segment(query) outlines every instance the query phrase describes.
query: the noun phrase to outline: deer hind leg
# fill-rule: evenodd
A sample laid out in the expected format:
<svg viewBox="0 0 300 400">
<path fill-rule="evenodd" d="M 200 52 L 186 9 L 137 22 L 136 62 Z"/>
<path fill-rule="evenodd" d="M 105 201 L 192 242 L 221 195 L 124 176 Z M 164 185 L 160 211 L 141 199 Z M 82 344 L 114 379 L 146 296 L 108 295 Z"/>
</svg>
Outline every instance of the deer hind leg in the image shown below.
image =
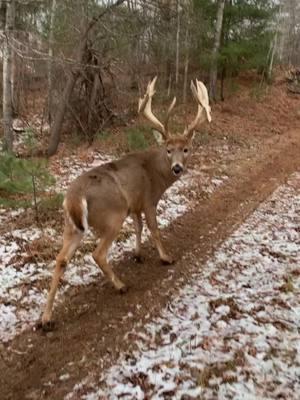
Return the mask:
<svg viewBox="0 0 300 400">
<path fill-rule="evenodd" d="M 99 244 L 93 253 L 93 257 L 96 262 L 105 275 L 112 283 L 115 288 L 123 294 L 127 289 L 125 285 L 117 276 L 113 271 L 112 266 L 108 263 L 107 259 L 107 255 L 112 243 L 117 236 L 122 225 L 123 221 L 125 217 L 121 221 L 117 221 L 120 223 L 113 224 L 106 230 L 105 234 L 102 234 L 102 238 Z"/>
<path fill-rule="evenodd" d="M 53 274 L 49 292 L 45 309 L 42 318 L 42 326 L 47 327 L 51 320 L 53 305 L 58 285 L 60 280 L 63 275 L 65 270 L 68 263 L 71 259 L 79 245 L 84 234 L 73 227 L 66 225 L 63 236 L 63 246 L 56 259 L 56 265 Z"/>
<path fill-rule="evenodd" d="M 135 256 L 135 260 L 138 262 L 143 262 L 143 259 L 141 255 L 141 239 L 142 231 L 143 227 L 141 214 L 133 214 L 132 216 L 134 224 L 136 236 Z"/>
<path fill-rule="evenodd" d="M 149 229 L 154 242 L 159 254 L 159 256 L 162 262 L 166 264 L 170 264 L 174 263 L 174 261 L 172 257 L 167 254 L 163 246 L 160 233 L 158 227 L 156 216 L 156 208 L 152 207 L 145 210 L 145 212 L 146 222 Z"/>
</svg>

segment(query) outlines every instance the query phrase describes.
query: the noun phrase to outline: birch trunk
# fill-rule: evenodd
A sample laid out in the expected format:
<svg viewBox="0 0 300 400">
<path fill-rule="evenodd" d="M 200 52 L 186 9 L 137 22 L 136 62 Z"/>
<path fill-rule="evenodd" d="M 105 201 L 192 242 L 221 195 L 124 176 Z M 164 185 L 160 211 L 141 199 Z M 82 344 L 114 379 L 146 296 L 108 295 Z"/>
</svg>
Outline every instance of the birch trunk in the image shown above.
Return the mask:
<svg viewBox="0 0 300 400">
<path fill-rule="evenodd" d="M 210 74 L 209 92 L 211 100 L 216 100 L 217 88 L 217 79 L 218 71 L 217 60 L 219 52 L 220 46 L 224 12 L 225 0 L 219 0 L 217 14 L 215 35 L 214 44 L 212 52 L 212 59 L 211 63 Z"/>
</svg>

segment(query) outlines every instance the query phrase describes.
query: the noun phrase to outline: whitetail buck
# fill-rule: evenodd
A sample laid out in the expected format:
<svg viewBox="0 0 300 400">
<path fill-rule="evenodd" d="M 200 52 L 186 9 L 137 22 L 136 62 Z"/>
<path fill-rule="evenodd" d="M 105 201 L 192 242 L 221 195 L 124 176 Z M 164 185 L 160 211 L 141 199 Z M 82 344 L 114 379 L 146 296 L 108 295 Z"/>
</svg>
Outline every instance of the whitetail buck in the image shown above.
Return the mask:
<svg viewBox="0 0 300 400">
<path fill-rule="evenodd" d="M 156 207 L 163 194 L 182 174 L 189 156 L 194 131 L 200 121 L 206 120 L 211 121 L 209 101 L 205 85 L 201 82 L 196 80 L 196 84 L 191 82 L 192 93 L 198 104 L 198 109 L 196 117 L 185 129 L 183 134 L 174 136 L 169 133 L 168 122 L 171 112 L 175 105 L 175 97 L 169 108 L 163 125 L 155 116 L 150 109 L 154 92 L 156 77 L 148 85 L 145 96 L 139 100 L 139 109 L 150 122 L 160 135 L 160 142 L 164 144 L 158 148 L 136 153 L 129 154 L 118 160 L 102 165 L 82 174 L 70 185 L 64 201 L 65 223 L 63 238 L 63 247 L 58 255 L 45 310 L 42 319 L 42 326 L 46 329 L 50 326 L 53 304 L 57 287 L 67 265 L 80 243 L 86 230 L 91 227 L 101 239 L 93 254 L 93 258 L 118 291 L 123 292 L 127 289 L 123 282 L 116 276 L 107 260 L 107 253 L 112 243 L 117 236 L 126 217 L 130 215 L 133 219 L 136 233 L 136 242 L 135 255 L 139 259 L 141 248 L 142 220 L 141 215 L 143 213 L 162 262 L 170 264 L 174 261 L 166 252 L 163 246 L 158 228 L 156 217 Z"/>
</svg>

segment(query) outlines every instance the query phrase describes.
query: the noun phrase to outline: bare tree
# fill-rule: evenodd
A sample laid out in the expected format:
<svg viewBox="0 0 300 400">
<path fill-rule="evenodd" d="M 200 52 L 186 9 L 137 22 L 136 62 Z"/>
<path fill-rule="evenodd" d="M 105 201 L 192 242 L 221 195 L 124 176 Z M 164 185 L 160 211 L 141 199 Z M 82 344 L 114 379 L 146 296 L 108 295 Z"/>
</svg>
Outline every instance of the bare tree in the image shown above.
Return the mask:
<svg viewBox="0 0 300 400">
<path fill-rule="evenodd" d="M 166 87 L 168 91 L 168 96 L 169 98 L 171 88 L 172 78 L 171 71 L 172 73 L 172 56 L 171 52 L 172 40 L 171 34 L 172 18 L 172 13 L 171 15 L 172 7 L 172 0 L 162 0 L 160 6 L 160 14 L 162 19 L 162 23 L 164 27 L 164 39 L 163 43 L 164 45 L 164 49 L 163 54 L 164 52 L 165 68 L 165 81 Z"/>
<path fill-rule="evenodd" d="M 270 79 L 271 81 L 273 71 L 274 59 L 275 55 L 277 51 L 278 41 L 278 30 L 276 30 L 273 40 L 271 41 L 270 48 L 270 58 L 267 75 L 269 81 Z"/>
<path fill-rule="evenodd" d="M 217 60 L 220 46 L 222 29 L 225 3 L 226 0 L 219 0 L 218 4 L 216 21 L 216 25 L 214 43 L 212 54 L 210 73 L 209 92 L 211 100 L 216 100 L 217 88 L 217 77 L 218 71 Z"/>
<path fill-rule="evenodd" d="M 180 0 L 177 0 L 177 19 L 176 38 L 176 60 L 175 79 L 175 84 L 177 88 L 179 77 L 179 61 L 180 43 L 180 20 Z"/>
<path fill-rule="evenodd" d="M 187 24 L 185 35 L 185 54 L 184 69 L 184 73 L 183 92 L 183 103 L 186 103 L 187 93 L 187 84 L 188 78 L 189 60 L 189 28 Z"/>
<path fill-rule="evenodd" d="M 51 4 L 50 17 L 49 39 L 49 44 L 48 53 L 49 57 L 48 64 L 48 114 L 48 120 L 51 124 L 52 101 L 53 81 L 53 57 L 54 35 L 54 24 L 55 18 L 56 4 L 56 0 L 52 0 Z"/>
<path fill-rule="evenodd" d="M 12 98 L 12 48 L 11 44 L 12 34 L 14 27 L 15 4 L 15 0 L 6 0 L 6 9 L 3 3 L 5 2 L 1 2 L 1 8 L 3 15 L 5 11 L 5 24 L 3 46 L 3 119 L 4 139 L 4 143 L 3 148 L 8 151 L 13 152 L 13 136 L 12 121 L 13 117 Z M 2 15 L 2 22 L 4 18 Z"/>
<path fill-rule="evenodd" d="M 67 105 L 69 102 L 70 97 L 72 93 L 78 77 L 79 76 L 80 66 L 83 63 L 87 45 L 88 34 L 92 29 L 107 12 L 111 10 L 125 2 L 125 0 L 118 0 L 108 6 L 96 17 L 91 20 L 88 25 L 86 29 L 81 36 L 78 49 L 75 58 L 75 67 L 69 71 L 69 74 L 66 85 L 61 98 L 59 104 L 58 108 L 54 117 L 54 121 L 50 131 L 50 140 L 47 152 L 47 156 L 51 156 L 56 153 L 60 140 L 62 126 Z"/>
</svg>

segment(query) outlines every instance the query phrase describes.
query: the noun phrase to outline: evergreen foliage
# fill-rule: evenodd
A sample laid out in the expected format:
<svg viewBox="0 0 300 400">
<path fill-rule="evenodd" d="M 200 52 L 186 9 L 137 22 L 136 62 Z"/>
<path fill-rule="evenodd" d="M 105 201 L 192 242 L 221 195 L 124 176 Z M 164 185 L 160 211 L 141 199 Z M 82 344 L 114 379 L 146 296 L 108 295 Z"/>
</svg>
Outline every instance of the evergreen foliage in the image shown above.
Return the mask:
<svg viewBox="0 0 300 400">
<path fill-rule="evenodd" d="M 242 70 L 255 68 L 261 70 L 267 66 L 268 60 L 268 53 L 275 28 L 273 21 L 277 8 L 272 0 L 232 0 L 225 3 L 221 46 L 218 61 L 219 68 L 229 75 L 236 75 Z M 210 58 L 214 37 L 214 29 L 217 10 L 217 1 L 209 0 L 194 0 L 194 7 L 196 12 L 201 20 L 205 21 L 205 30 L 203 30 L 200 38 L 202 50 L 200 54 L 199 61 L 203 69 L 208 70 L 210 63 Z"/>
<path fill-rule="evenodd" d="M 266 0 L 236 0 L 225 7 L 223 39 L 223 45 L 221 51 L 221 63 L 233 72 L 238 72 L 243 69 L 256 68 L 260 70 L 268 65 L 268 52 L 271 40 L 274 34 L 272 23 L 272 19 L 276 9 L 272 1 Z"/>
<path fill-rule="evenodd" d="M 38 201 L 42 193 L 44 193 L 49 186 L 54 184 L 55 180 L 48 170 L 46 161 L 42 159 L 20 159 L 9 153 L 4 152 L 0 154 L 0 205 L 7 207 L 28 207 L 33 205 L 37 213 L 37 207 Z"/>
<path fill-rule="evenodd" d="M 149 134 L 147 136 L 147 131 L 143 129 L 139 128 L 135 128 L 135 129 L 132 128 L 127 131 L 127 140 L 129 151 L 144 150 L 148 147 L 150 143 Z"/>
</svg>

